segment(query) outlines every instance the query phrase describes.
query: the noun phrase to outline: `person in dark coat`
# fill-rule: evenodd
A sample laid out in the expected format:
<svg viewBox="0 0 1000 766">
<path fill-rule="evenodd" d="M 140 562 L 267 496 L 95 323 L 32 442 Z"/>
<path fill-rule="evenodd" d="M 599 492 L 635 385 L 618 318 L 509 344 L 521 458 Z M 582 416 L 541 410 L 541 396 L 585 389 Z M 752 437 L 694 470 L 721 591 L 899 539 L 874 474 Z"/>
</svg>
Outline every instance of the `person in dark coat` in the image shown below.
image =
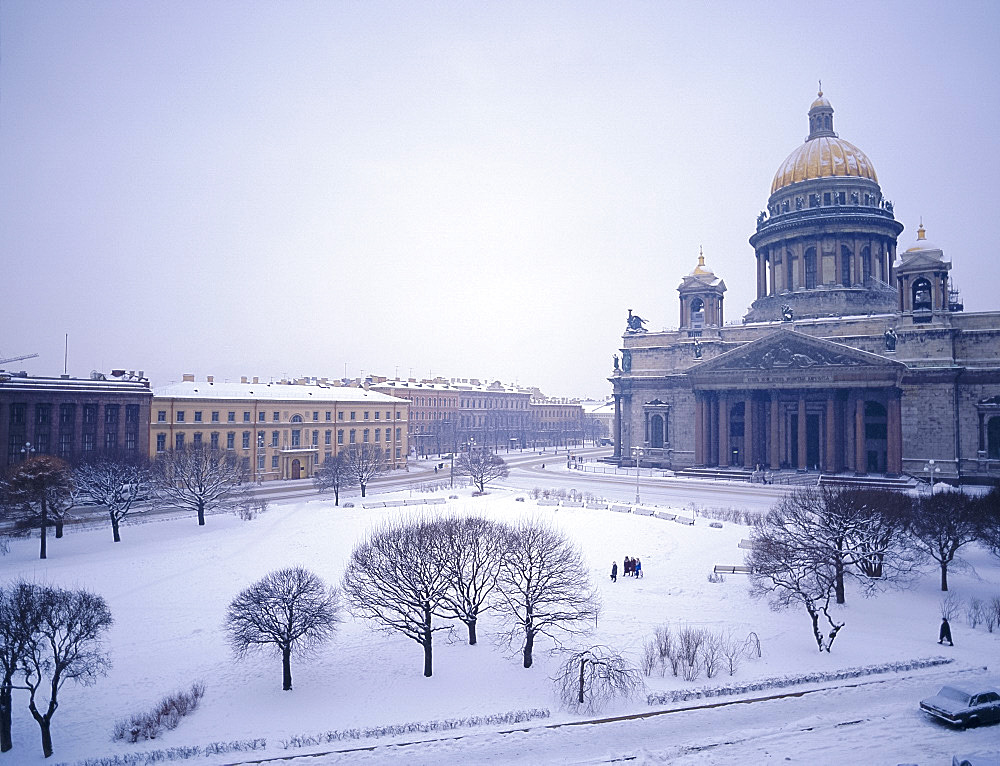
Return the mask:
<svg viewBox="0 0 1000 766">
<path fill-rule="evenodd" d="M 611 581 L 616 583 L 618 571 L 617 562 L 613 562 L 611 573 Z"/>
<path fill-rule="evenodd" d="M 954 646 L 953 642 L 949 622 L 947 618 L 943 618 L 940 630 L 938 643 L 943 644 L 946 640 L 949 646 Z"/>
</svg>

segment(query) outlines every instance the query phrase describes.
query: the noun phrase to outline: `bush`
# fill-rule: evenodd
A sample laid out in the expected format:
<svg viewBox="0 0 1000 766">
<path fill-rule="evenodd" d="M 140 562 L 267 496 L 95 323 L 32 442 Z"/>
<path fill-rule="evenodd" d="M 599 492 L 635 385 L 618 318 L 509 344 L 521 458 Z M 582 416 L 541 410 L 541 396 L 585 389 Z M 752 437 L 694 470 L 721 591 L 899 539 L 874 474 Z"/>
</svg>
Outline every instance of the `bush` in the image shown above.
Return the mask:
<svg viewBox="0 0 1000 766">
<path fill-rule="evenodd" d="M 267 511 L 270 506 L 265 498 L 247 497 L 234 505 L 233 511 L 242 521 L 251 521 Z"/>
<path fill-rule="evenodd" d="M 112 736 L 113 741 L 125 741 L 133 743 L 143 740 L 154 739 L 165 730 L 173 730 L 178 726 L 182 718 L 194 712 L 205 692 L 204 684 L 196 681 L 188 692 L 178 692 L 163 698 L 150 712 L 134 714 L 128 718 L 118 720 L 113 727 Z"/>
<path fill-rule="evenodd" d="M 966 604 L 966 616 L 969 627 L 975 628 L 984 620 L 984 605 L 982 600 L 976 597 L 971 597 Z"/>
<path fill-rule="evenodd" d="M 707 578 L 710 583 L 721 583 L 725 582 L 725 576 L 720 573 L 715 573 L 713 572 L 708 574 Z"/>
</svg>

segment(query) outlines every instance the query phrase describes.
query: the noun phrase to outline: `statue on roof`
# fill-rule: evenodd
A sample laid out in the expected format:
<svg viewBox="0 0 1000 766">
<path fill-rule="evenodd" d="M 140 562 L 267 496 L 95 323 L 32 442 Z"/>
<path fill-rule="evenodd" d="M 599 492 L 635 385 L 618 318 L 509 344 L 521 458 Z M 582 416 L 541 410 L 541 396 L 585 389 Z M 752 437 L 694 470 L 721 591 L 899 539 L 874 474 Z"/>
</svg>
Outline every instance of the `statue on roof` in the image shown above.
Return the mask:
<svg viewBox="0 0 1000 766">
<path fill-rule="evenodd" d="M 634 315 L 632 309 L 628 309 L 627 328 L 627 332 L 636 333 L 648 331 L 643 326 L 648 322 L 637 315 Z"/>
</svg>

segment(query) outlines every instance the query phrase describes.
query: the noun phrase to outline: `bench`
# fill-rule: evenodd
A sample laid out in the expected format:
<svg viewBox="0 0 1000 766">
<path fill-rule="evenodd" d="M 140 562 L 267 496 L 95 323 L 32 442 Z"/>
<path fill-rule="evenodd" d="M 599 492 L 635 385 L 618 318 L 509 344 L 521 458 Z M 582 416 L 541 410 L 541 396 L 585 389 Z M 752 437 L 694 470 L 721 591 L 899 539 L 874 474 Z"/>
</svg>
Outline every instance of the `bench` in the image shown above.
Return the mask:
<svg viewBox="0 0 1000 766">
<path fill-rule="evenodd" d="M 713 570 L 715 574 L 750 574 L 750 568 L 746 566 L 735 565 L 715 565 Z"/>
<path fill-rule="evenodd" d="M 540 506 L 559 506 L 559 500 L 548 499 L 539 499 L 536 503 Z"/>
<path fill-rule="evenodd" d="M 656 511 L 654 515 L 657 518 L 667 520 L 673 520 L 676 518 L 676 514 L 666 511 Z"/>
<path fill-rule="evenodd" d="M 748 550 L 752 549 L 753 545 L 751 540 L 745 539 L 741 539 L 738 545 L 739 548 Z"/>
<path fill-rule="evenodd" d="M 584 503 L 581 501 L 573 501 L 567 500 L 562 502 L 563 507 L 584 507 Z"/>
<path fill-rule="evenodd" d="M 613 512 L 622 513 L 631 513 L 631 507 L 622 505 L 613 505 L 610 510 Z"/>
<path fill-rule="evenodd" d="M 587 503 L 585 508 L 592 509 L 607 509 L 608 505 L 605 503 Z"/>
<path fill-rule="evenodd" d="M 633 511 L 634 515 L 649 516 L 654 516 L 654 509 L 636 507 Z"/>
<path fill-rule="evenodd" d="M 695 521 L 694 517 L 676 516 L 674 519 L 674 521 L 681 524 L 690 525 L 694 525 Z"/>
</svg>

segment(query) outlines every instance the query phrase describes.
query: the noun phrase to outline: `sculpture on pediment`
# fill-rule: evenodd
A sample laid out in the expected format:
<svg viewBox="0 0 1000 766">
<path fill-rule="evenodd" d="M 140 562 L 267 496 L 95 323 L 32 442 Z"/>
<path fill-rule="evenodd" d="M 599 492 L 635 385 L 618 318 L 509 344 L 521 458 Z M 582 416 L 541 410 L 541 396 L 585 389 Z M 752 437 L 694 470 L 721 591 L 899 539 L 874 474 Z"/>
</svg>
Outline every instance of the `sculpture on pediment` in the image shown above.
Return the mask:
<svg viewBox="0 0 1000 766">
<path fill-rule="evenodd" d="M 697 337 L 694 340 L 693 347 L 694 355 L 696 359 L 701 359 L 703 352 L 702 345 Z"/>
<path fill-rule="evenodd" d="M 897 337 L 894 328 L 890 327 L 885 331 L 884 335 L 885 347 L 887 351 L 892 352 L 896 351 Z"/>
<path fill-rule="evenodd" d="M 616 354 L 614 355 L 613 356 L 613 366 L 615 372 L 619 371 L 619 358 L 617 354 Z"/>
<path fill-rule="evenodd" d="M 637 315 L 634 315 L 631 309 L 628 310 L 627 327 L 627 332 L 636 333 L 648 331 L 643 326 L 648 322 Z"/>
<path fill-rule="evenodd" d="M 764 369 L 805 368 L 820 366 L 856 366 L 862 363 L 858 360 L 842 354 L 829 354 L 816 349 L 809 349 L 795 348 L 786 344 L 782 344 L 768 349 L 756 359 L 751 357 L 746 360 L 748 367 Z"/>
</svg>

